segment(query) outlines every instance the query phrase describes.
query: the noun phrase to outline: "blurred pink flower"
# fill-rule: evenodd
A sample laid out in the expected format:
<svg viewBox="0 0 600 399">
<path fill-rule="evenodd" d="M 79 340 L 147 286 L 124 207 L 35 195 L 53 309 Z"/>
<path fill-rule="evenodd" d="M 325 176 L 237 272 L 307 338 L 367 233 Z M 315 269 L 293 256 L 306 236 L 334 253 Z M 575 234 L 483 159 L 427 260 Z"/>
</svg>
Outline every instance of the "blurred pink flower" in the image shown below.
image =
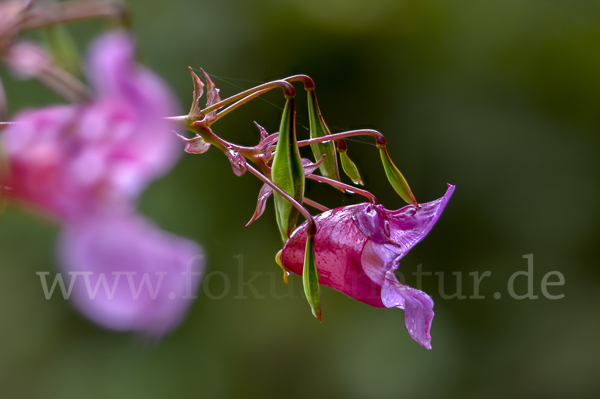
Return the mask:
<svg viewBox="0 0 600 399">
<path fill-rule="evenodd" d="M 159 77 L 135 63 L 133 39 L 121 31 L 107 34 L 94 43 L 90 52 L 87 71 L 95 93 L 88 103 L 49 107 L 20 113 L 1 137 L 10 163 L 10 172 L 5 184 L 11 188 L 11 196 L 56 218 L 62 223 L 63 229 L 59 252 L 62 269 L 68 273 L 76 273 L 73 295 L 73 304 L 92 320 L 105 327 L 117 330 L 130 330 L 158 338 L 175 327 L 185 314 L 198 287 L 204 265 L 201 248 L 193 242 L 164 232 L 134 213 L 135 200 L 148 183 L 170 169 L 180 153 L 178 141 L 170 132 L 170 126 L 164 117 L 176 114 L 175 97 Z"/>
<path fill-rule="evenodd" d="M 201 248 L 192 241 L 164 232 L 141 217 L 134 215 L 113 213 L 106 215 L 99 215 L 65 226 L 59 246 L 59 254 L 63 269 L 67 272 L 81 273 L 73 284 L 72 298 L 76 307 L 88 317 L 97 323 L 110 329 L 139 332 L 152 338 L 158 338 L 176 327 L 193 301 L 204 269 L 204 258 Z"/>
<path fill-rule="evenodd" d="M 395 211 L 388 211 L 383 206 L 364 203 L 330 210 L 315 217 L 318 229 L 315 239 L 315 255 L 320 284 L 330 287 L 371 306 L 404 309 L 406 327 L 412 338 L 427 349 L 431 349 L 431 341 L 430 330 L 433 317 L 433 302 L 427 294 L 421 291 L 399 283 L 394 273 L 399 266 L 400 259 L 429 232 L 439 217 L 453 192 L 454 186 L 450 185 L 444 197 L 429 203 L 421 204 L 418 210 L 413 204 Z M 294 231 L 282 250 L 281 261 L 285 268 L 298 275 L 302 275 L 306 240 L 306 222 Z"/>
<path fill-rule="evenodd" d="M 3 143 L 11 163 L 11 173 L 6 185 L 11 186 L 14 197 L 30 203 L 63 220 L 77 219 L 102 208 L 128 206 L 151 181 L 171 168 L 179 154 L 177 140 L 169 134 L 170 126 L 164 117 L 176 113 L 174 96 L 160 78 L 134 62 L 134 45 L 130 35 L 117 31 L 104 36 L 93 45 L 89 57 L 88 70 L 96 95 L 91 102 L 81 105 L 56 106 L 20 113 L 3 135 Z"/>
</svg>

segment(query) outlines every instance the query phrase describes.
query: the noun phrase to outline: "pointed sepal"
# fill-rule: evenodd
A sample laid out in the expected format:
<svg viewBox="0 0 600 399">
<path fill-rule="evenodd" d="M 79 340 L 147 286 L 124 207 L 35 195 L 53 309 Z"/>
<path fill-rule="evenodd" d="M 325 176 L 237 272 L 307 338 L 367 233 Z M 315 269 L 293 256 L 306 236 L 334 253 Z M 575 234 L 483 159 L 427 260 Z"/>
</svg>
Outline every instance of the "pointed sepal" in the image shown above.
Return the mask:
<svg viewBox="0 0 600 399">
<path fill-rule="evenodd" d="M 290 196 L 301 204 L 304 196 L 304 175 L 302 163 L 296 139 L 295 124 L 295 104 L 293 98 L 288 98 L 286 103 L 282 117 L 276 150 L 273 160 L 271 173 L 272 181 Z M 294 229 L 299 211 L 288 201 L 275 191 L 274 198 L 277 222 L 284 242 L 289 238 L 290 234 Z"/>
<path fill-rule="evenodd" d="M 264 184 L 259 192 L 259 194 L 255 211 L 250 221 L 246 224 L 245 228 L 247 228 L 262 215 L 265 209 L 267 199 L 271 196 L 273 192 L 273 188 L 267 184 Z"/>
<path fill-rule="evenodd" d="M 193 84 L 193 100 L 191 108 L 189 114 L 188 114 L 190 121 L 195 121 L 201 119 L 203 116 L 201 112 L 201 107 L 199 103 L 201 97 L 202 97 L 204 90 L 204 84 L 190 66 L 189 69 L 192 76 Z"/>
<path fill-rule="evenodd" d="M 337 161 L 337 157 L 333 141 L 311 144 L 311 148 L 316 160 L 326 155 L 325 159 L 319 168 L 323 176 L 335 180 L 340 181 L 340 176 Z M 310 139 L 326 136 L 331 134 L 321 114 L 314 89 L 310 89 L 308 92 L 308 106 L 309 112 L 310 134 Z"/>
<path fill-rule="evenodd" d="M 174 132 L 178 139 L 185 143 L 184 151 L 188 153 L 195 154 L 201 154 L 205 152 L 210 148 L 211 144 L 206 142 L 201 136 L 197 135 L 194 138 L 190 139 L 187 138 Z"/>
<path fill-rule="evenodd" d="M 212 81 L 207 73 L 202 69 L 201 70 L 206 82 L 206 94 L 207 96 L 206 107 L 209 107 L 221 101 L 219 94 L 219 90 Z M 214 122 L 217 118 L 217 114 L 218 110 L 216 109 L 204 115 L 203 122 L 208 125 Z"/>
<path fill-rule="evenodd" d="M 255 126 L 257 127 L 260 133 L 261 137 L 261 142 L 265 140 L 269 135 L 265 128 L 263 127 L 255 121 L 254 122 Z"/>
<path fill-rule="evenodd" d="M 232 151 L 227 152 L 227 155 L 232 167 L 233 171 L 236 176 L 241 177 L 247 170 L 247 165 L 245 157 L 238 152 L 232 150 Z"/>
<path fill-rule="evenodd" d="M 405 178 L 392 161 L 386 147 L 382 146 L 378 146 L 381 158 L 388 181 L 403 200 L 409 204 L 412 204 L 418 207 L 419 206 Z"/>
<path fill-rule="evenodd" d="M 314 163 L 308 159 L 304 158 L 301 159 L 301 160 L 303 167 L 304 175 L 307 176 L 313 174 L 316 169 L 319 168 L 322 163 L 326 157 L 325 153 L 318 161 Z"/>
<path fill-rule="evenodd" d="M 278 140 L 279 133 L 274 133 L 270 135 L 267 132 L 263 127 L 256 122 L 253 122 L 259 130 L 261 135 L 261 140 L 257 146 L 255 147 L 257 152 L 263 155 L 265 159 L 271 158 L 272 154 L 271 146 Z"/>
</svg>

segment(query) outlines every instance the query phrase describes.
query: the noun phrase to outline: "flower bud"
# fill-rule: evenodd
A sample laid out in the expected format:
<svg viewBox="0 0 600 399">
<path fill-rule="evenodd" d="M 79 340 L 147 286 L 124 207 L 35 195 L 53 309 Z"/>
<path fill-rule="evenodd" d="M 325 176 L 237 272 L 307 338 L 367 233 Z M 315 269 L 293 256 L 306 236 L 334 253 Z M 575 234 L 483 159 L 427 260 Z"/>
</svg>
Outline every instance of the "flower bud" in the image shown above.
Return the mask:
<svg viewBox="0 0 600 399">
<path fill-rule="evenodd" d="M 28 79 L 35 78 L 45 73 L 50 68 L 51 62 L 49 55 L 47 53 L 42 47 L 35 43 L 30 41 L 22 41 L 12 46 L 7 53 L 5 59 L 8 64 L 16 76 L 21 79 Z"/>
</svg>

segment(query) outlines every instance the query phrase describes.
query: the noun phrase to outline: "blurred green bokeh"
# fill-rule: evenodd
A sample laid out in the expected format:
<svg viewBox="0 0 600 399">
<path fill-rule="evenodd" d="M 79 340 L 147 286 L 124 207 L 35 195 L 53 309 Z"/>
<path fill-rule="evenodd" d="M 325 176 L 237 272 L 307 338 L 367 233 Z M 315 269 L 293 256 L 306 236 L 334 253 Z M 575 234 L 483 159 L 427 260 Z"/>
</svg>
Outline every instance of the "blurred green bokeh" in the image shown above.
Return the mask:
<svg viewBox="0 0 600 399">
<path fill-rule="evenodd" d="M 485 299 L 441 299 L 436 276 L 424 277 L 423 289 L 435 299 L 432 351 L 423 350 L 406 332 L 401 310 L 374 309 L 326 288 L 322 290 L 323 323 L 315 321 L 303 296 L 300 278 L 293 276 L 287 289 L 273 258 L 281 245 L 270 201 L 266 214 L 246 231 L 243 226 L 252 215 L 260 183 L 249 174 L 236 178 L 224 156 L 214 149 L 202 155 L 184 155 L 174 171 L 151 186 L 140 202 L 141 210 L 164 228 L 200 242 L 208 254 L 207 272 L 222 271 L 232 279 L 231 291 L 220 301 L 201 294 L 181 327 L 152 348 L 130 335 L 105 331 L 88 322 L 61 298 L 45 301 L 36 271 L 56 272 L 54 248 L 58 228 L 12 206 L 0 220 L 0 398 L 306 398 L 461 398 L 600 397 L 600 317 L 600 267 L 600 184 L 600 5 L 597 1 L 543 0 L 336 0 L 332 1 L 218 0 L 129 0 L 141 59 L 169 82 L 187 110 L 193 89 L 187 66 L 201 67 L 214 76 L 223 97 L 268 80 L 305 72 L 315 80 L 322 112 L 332 132 L 364 127 L 375 128 L 387 135 L 390 152 L 421 203 L 441 197 L 448 181 L 458 188 L 433 232 L 401 262 L 401 271 L 412 284 L 417 265 L 430 272 L 445 272 L 445 292 L 455 292 L 454 272 L 462 272 L 463 294 L 473 296 L 472 272 L 492 271 L 479 288 Z M 283 99 L 280 93 L 271 94 L 244 107 L 213 126 L 224 137 L 247 145 L 258 142 L 254 119 L 270 132 L 277 131 Z M 387 182 L 373 144 L 349 140 L 349 153 L 359 167 L 366 185 L 389 210 L 404 206 Z M 1 69 L 12 111 L 54 102 L 56 98 L 34 82 L 14 81 Z M 507 281 L 514 272 L 527 269 L 526 254 L 534 254 L 534 287 L 538 300 L 516 300 L 507 295 Z M 307 188 L 309 196 L 331 208 L 360 201 L 314 183 Z M 102 22 L 69 24 L 82 49 L 103 27 Z M 549 287 L 550 294 L 565 294 L 561 300 L 546 299 L 539 288 L 544 275 L 553 270 L 564 274 L 565 286 Z M 238 298 L 239 254 L 246 281 L 255 273 L 258 299 L 248 287 Z M 304 93 L 299 91 L 299 137 L 308 137 Z M 223 281 L 216 275 L 206 286 L 215 296 L 224 291 Z M 518 277 L 516 292 L 526 292 L 525 277 Z M 281 295 L 292 290 L 293 298 L 275 299 L 272 287 Z"/>
</svg>

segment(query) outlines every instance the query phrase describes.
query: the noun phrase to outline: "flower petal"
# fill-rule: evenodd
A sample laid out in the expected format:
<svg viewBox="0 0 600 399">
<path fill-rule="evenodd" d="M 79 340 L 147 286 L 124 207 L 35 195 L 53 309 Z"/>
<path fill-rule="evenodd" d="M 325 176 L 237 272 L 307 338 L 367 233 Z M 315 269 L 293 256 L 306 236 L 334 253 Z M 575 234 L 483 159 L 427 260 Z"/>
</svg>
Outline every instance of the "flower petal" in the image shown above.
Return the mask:
<svg viewBox="0 0 600 399">
<path fill-rule="evenodd" d="M 384 244 L 389 242 L 390 233 L 389 224 L 386 218 L 385 212 L 385 208 L 371 204 L 366 204 L 363 206 L 354 208 L 352 215 L 352 218 L 358 228 L 364 235 L 377 244 Z"/>
<path fill-rule="evenodd" d="M 149 70 L 136 64 L 134 42 L 130 35 L 122 31 L 115 31 L 105 35 L 92 44 L 88 64 L 88 69 L 97 97 L 82 117 L 81 130 L 91 136 L 100 136 L 105 140 L 111 136 L 113 147 L 110 155 L 119 160 L 124 172 L 133 176 L 128 182 L 132 187 L 126 187 L 136 196 L 149 182 L 170 169 L 181 153 L 176 139 L 169 133 L 171 126 L 165 117 L 177 114 L 179 107 L 175 96 L 163 81 Z M 117 136 L 109 133 L 115 131 L 121 133 Z"/>
<path fill-rule="evenodd" d="M 204 267 L 204 260 L 201 248 L 189 240 L 166 233 L 139 216 L 128 214 L 106 214 L 84 220 L 79 223 L 66 225 L 61 238 L 59 251 L 63 272 L 78 273 L 73 284 L 73 302 L 78 309 L 95 322 L 109 329 L 140 332 L 156 339 L 171 330 L 180 322 L 192 302 Z"/>
<path fill-rule="evenodd" d="M 385 210 L 386 218 L 389 222 L 390 235 L 390 239 L 402 248 L 402 254 L 406 253 L 420 241 L 425 237 L 437 221 L 454 191 L 455 186 L 448 184 L 448 188 L 444 196 L 431 202 L 420 204 L 420 209 L 413 205 L 409 205 L 395 211 L 389 211 Z"/>
<path fill-rule="evenodd" d="M 396 307 L 404 309 L 405 315 L 405 324 L 408 331 L 412 338 L 427 349 L 431 349 L 431 339 L 430 332 L 432 320 L 434 315 L 433 308 L 433 301 L 427 294 L 419 290 L 400 284 L 392 271 L 387 271 L 381 293 L 382 302 L 387 308 Z"/>
<path fill-rule="evenodd" d="M 315 257 L 320 283 L 372 306 L 383 307 L 380 292 L 383 276 L 375 282 L 364 269 L 361 259 L 361 254 L 368 239 L 357 227 L 352 218 L 352 213 L 355 208 L 363 208 L 369 204 L 360 204 L 327 211 L 315 217 L 318 229 L 315 239 Z M 281 262 L 288 271 L 301 275 L 304 261 L 306 241 L 306 222 L 292 233 L 291 237 L 284 245 L 281 256 Z"/>
<path fill-rule="evenodd" d="M 78 108 L 67 106 L 56 106 L 39 110 L 22 112 L 16 116 L 14 122 L 2 135 L 2 142 L 10 162 L 10 172 L 3 183 L 11 188 L 11 196 L 35 206 L 56 217 L 65 218 L 73 214 L 83 214 L 89 211 L 90 194 L 78 179 L 70 174 L 69 159 L 73 154 L 69 149 L 73 143 L 71 139 L 62 137 L 75 123 L 78 112 Z"/>
<path fill-rule="evenodd" d="M 449 185 L 446 194 L 440 199 L 420 205 L 420 209 L 411 204 L 397 211 L 389 211 L 379 205 L 361 204 L 339 208 L 325 212 L 315 217 L 318 229 L 315 239 L 315 250 L 316 264 L 321 285 L 328 286 L 369 305 L 377 307 L 398 307 L 404 309 L 406 326 L 413 338 L 426 348 L 430 348 L 430 331 L 433 314 L 433 302 L 427 294 L 399 283 L 393 273 L 398 268 L 400 259 L 429 232 L 439 217 L 453 192 L 454 186 Z M 306 222 L 294 231 L 281 252 L 281 261 L 286 270 L 301 275 L 306 239 Z"/>
</svg>

